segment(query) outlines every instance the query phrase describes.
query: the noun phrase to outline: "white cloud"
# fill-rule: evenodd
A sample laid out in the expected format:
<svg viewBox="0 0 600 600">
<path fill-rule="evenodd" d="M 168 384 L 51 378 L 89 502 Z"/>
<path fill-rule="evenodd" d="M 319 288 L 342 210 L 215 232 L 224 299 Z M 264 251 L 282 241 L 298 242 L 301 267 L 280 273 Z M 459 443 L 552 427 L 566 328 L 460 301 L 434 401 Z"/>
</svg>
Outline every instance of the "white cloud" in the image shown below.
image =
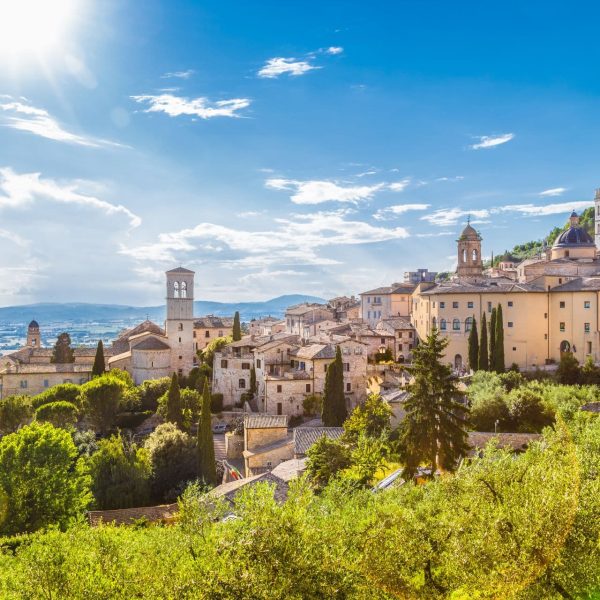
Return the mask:
<svg viewBox="0 0 600 600">
<path fill-rule="evenodd" d="M 143 111 L 147 113 L 156 112 L 163 112 L 172 117 L 185 115 L 207 119 L 217 117 L 237 117 L 241 116 L 237 112 L 249 106 L 251 101 L 245 98 L 237 98 L 212 102 L 205 97 L 201 97 L 189 99 L 184 97 L 179 97 L 168 93 L 164 93 L 159 95 L 144 95 L 130 96 L 134 101 L 149 106 Z"/>
<path fill-rule="evenodd" d="M 305 60 L 297 60 L 294 58 L 289 58 L 277 57 L 268 60 L 262 68 L 258 72 L 258 76 L 262 78 L 276 78 L 284 74 L 288 74 L 291 76 L 300 76 L 312 70 L 321 68 L 322 67 L 316 66 Z"/>
<path fill-rule="evenodd" d="M 553 188 L 545 190 L 539 193 L 539 196 L 544 197 L 552 197 L 562 195 L 566 190 L 567 192 L 567 188 L 561 187 L 556 187 L 558 188 Z"/>
<path fill-rule="evenodd" d="M 481 219 L 487 218 L 490 214 L 490 210 L 486 209 L 464 210 L 459 208 L 452 208 L 448 209 L 440 209 L 421 217 L 421 220 L 427 221 L 433 225 L 445 227 L 447 226 L 456 225 L 461 218 L 469 216 Z"/>
<path fill-rule="evenodd" d="M 185 70 L 164 73 L 161 77 L 162 79 L 171 78 L 188 79 L 195 73 L 195 69 L 189 69 Z"/>
<path fill-rule="evenodd" d="M 386 184 L 380 183 L 368 186 L 368 185 L 356 186 L 358 185 L 344 186 L 332 181 L 324 180 L 313 180 L 303 181 L 275 178 L 266 180 L 265 184 L 267 188 L 279 190 L 286 190 L 295 192 L 290 197 L 291 201 L 297 204 L 318 204 L 331 201 L 356 204 L 360 201 L 371 199 L 375 193 L 383 189 Z"/>
<path fill-rule="evenodd" d="M 331 46 L 325 50 L 326 53 L 332 55 L 337 55 L 343 53 L 344 49 L 343 47 L 335 46 Z"/>
<path fill-rule="evenodd" d="M 391 183 L 388 187 L 391 191 L 400 192 L 404 190 L 410 183 L 410 179 L 407 178 L 400 181 Z"/>
<path fill-rule="evenodd" d="M 512 140 L 516 135 L 513 133 L 504 134 L 493 136 L 478 136 L 479 141 L 471 146 L 469 147 L 474 150 L 491 148 L 508 142 Z"/>
<path fill-rule="evenodd" d="M 40 173 L 33 173 L 17 174 L 9 167 L 0 168 L 0 208 L 24 208 L 29 206 L 37 200 L 50 200 L 58 203 L 79 205 L 97 209 L 108 215 L 121 214 L 127 217 L 131 227 L 138 227 L 141 223 L 141 218 L 122 205 L 116 205 L 79 191 L 78 184 L 73 182 L 61 184 L 54 180 L 41 178 Z"/>
<path fill-rule="evenodd" d="M 455 182 L 460 181 L 464 179 L 464 176 L 457 176 L 451 177 L 446 176 L 442 177 L 439 177 L 434 180 L 437 182 Z"/>
<path fill-rule="evenodd" d="M 252 218 L 260 216 L 264 214 L 264 211 L 244 211 L 237 214 L 237 216 L 241 218 Z"/>
<path fill-rule="evenodd" d="M 583 210 L 593 204 L 589 201 L 581 201 L 557 203 L 539 206 L 539 205 L 528 204 L 514 205 L 507 205 L 494 210 L 496 211 L 509 212 L 518 212 L 528 216 L 544 216 L 565 213 L 563 214 L 569 213 L 574 210 Z"/>
<path fill-rule="evenodd" d="M 63 128 L 46 110 L 34 107 L 23 99 L 18 100 L 10 99 L 11 101 L 0 104 L 0 110 L 7 114 L 2 119 L 1 125 L 10 128 L 31 133 L 48 139 L 71 144 L 96 148 L 109 146 L 118 147 L 127 147 L 122 144 L 88 136 L 73 133 Z"/>
<path fill-rule="evenodd" d="M 301 215 L 291 215 L 289 219 L 276 219 L 273 227 L 266 230 L 251 231 L 227 227 L 211 223 L 201 223 L 192 228 L 174 232 L 159 234 L 157 242 L 133 247 L 121 246 L 120 252 L 139 261 L 175 263 L 205 250 L 205 242 L 221 244 L 229 250 L 229 256 L 220 257 L 222 266 L 248 267 L 263 267 L 269 265 L 333 265 L 339 262 L 321 254 L 321 249 L 328 247 L 367 244 L 409 237 L 404 227 L 386 228 L 355 220 L 347 219 L 348 211 L 340 210 Z"/>
<path fill-rule="evenodd" d="M 409 204 L 393 205 L 379 210 L 373 215 L 376 220 L 385 220 L 396 217 L 409 211 L 415 211 L 426 210 L 431 205 L 420 203 Z"/>
</svg>

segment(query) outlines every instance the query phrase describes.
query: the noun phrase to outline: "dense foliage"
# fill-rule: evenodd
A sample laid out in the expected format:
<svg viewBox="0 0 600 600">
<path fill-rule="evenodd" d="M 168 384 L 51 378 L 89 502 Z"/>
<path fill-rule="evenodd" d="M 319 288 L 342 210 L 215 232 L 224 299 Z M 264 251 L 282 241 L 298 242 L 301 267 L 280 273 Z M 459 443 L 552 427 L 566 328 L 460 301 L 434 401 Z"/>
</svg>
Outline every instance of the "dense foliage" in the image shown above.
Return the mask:
<svg viewBox="0 0 600 600">
<path fill-rule="evenodd" d="M 98 343 L 92 369 L 92 375 L 93 377 L 102 375 L 106 370 L 103 343 L 101 339 Z"/>
<path fill-rule="evenodd" d="M 198 475 L 205 483 L 213 485 L 217 483 L 215 456 L 213 436 L 211 426 L 211 395 L 208 381 L 205 380 L 202 398 L 202 406 L 198 430 L 197 446 L 198 452 Z"/>
<path fill-rule="evenodd" d="M 63 364 L 74 363 L 75 361 L 74 351 L 71 347 L 71 339 L 68 333 L 64 332 L 64 333 L 59 334 L 56 342 L 54 346 L 50 361 L 52 363 Z"/>
</svg>

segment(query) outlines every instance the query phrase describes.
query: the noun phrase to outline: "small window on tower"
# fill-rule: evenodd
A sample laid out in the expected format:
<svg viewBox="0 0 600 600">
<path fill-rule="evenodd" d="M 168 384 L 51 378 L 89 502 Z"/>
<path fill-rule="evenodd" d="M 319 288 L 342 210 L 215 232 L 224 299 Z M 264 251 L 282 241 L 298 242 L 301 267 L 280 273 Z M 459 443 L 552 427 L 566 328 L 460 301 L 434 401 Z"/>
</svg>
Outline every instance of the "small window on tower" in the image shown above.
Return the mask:
<svg viewBox="0 0 600 600">
<path fill-rule="evenodd" d="M 181 288 L 180 286 L 181 292 L 181 298 L 186 298 L 187 296 L 187 286 L 186 282 L 181 282 Z"/>
<path fill-rule="evenodd" d="M 173 287 L 173 297 L 175 298 L 179 298 L 179 284 L 178 282 L 174 282 Z"/>
<path fill-rule="evenodd" d="M 180 323 L 178 325 L 178 331 L 183 331 L 183 325 L 184 324 Z"/>
</svg>

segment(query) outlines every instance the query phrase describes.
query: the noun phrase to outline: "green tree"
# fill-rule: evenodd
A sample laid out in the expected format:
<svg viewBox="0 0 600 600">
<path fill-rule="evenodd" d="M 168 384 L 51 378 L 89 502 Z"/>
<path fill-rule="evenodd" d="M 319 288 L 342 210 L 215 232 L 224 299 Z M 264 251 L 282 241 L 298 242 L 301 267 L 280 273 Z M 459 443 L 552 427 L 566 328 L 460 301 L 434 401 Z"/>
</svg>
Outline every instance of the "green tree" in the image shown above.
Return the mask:
<svg viewBox="0 0 600 600">
<path fill-rule="evenodd" d="M 483 312 L 481 322 L 481 329 L 479 346 L 479 350 L 478 369 L 484 371 L 489 371 L 488 345 L 488 338 L 487 331 L 486 316 Z"/>
<path fill-rule="evenodd" d="M 59 334 L 56 343 L 55 343 L 51 357 L 51 363 L 61 364 L 74 363 L 75 359 L 74 352 L 71 346 L 71 339 L 69 333 L 64 332 Z"/>
<path fill-rule="evenodd" d="M 220 352 L 225 346 L 229 344 L 233 341 L 232 337 L 228 336 L 226 337 L 222 337 L 216 338 L 209 343 L 200 353 L 200 357 L 203 363 L 211 368 L 211 374 L 214 360 L 215 353 Z"/>
<path fill-rule="evenodd" d="M 498 373 L 505 373 L 504 335 L 503 316 L 502 306 L 499 302 L 496 312 L 495 334 L 494 332 L 495 342 L 494 346 L 495 352 L 494 370 Z"/>
<path fill-rule="evenodd" d="M 578 360 L 575 357 L 571 352 L 563 352 L 561 355 L 560 362 L 556 374 L 557 381 L 562 384 L 572 385 L 579 384 L 581 377 L 581 371 Z"/>
<path fill-rule="evenodd" d="M 427 463 L 431 470 L 432 476 L 438 467 L 447 470 L 454 470 L 459 459 L 468 452 L 465 413 L 466 407 L 457 400 L 459 394 L 450 366 L 442 363 L 445 349 L 449 342 L 447 338 L 442 338 L 436 329 L 413 351 L 413 365 L 407 369 L 414 379 L 407 389 L 408 396 L 404 406 L 406 415 L 400 426 L 400 453 L 405 465 L 404 473 L 411 477 L 421 463 Z"/>
<path fill-rule="evenodd" d="M 0 433 L 5 434 L 11 433 L 16 431 L 22 426 L 29 422 L 33 413 L 33 410 L 30 397 L 23 395 L 13 395 L 0 399 Z"/>
<path fill-rule="evenodd" d="M 509 413 L 508 418 L 509 425 L 508 429 L 512 431 L 530 433 L 540 433 L 544 427 L 551 425 L 554 421 L 554 414 L 552 410 L 544 404 L 542 395 L 532 388 L 528 388 L 523 387 L 514 390 L 509 393 L 506 398 Z"/>
<path fill-rule="evenodd" d="M 254 366 L 254 364 L 251 368 L 250 377 L 250 383 L 248 392 L 249 396 L 250 399 L 254 399 L 255 396 L 257 391 L 256 370 Z"/>
<path fill-rule="evenodd" d="M 94 505 L 96 509 L 105 510 L 142 506 L 146 506 L 150 499 L 150 480 L 152 468 L 148 451 L 124 439 L 120 433 L 99 442 L 97 451 L 89 459 L 88 464 L 91 477 L 91 488 L 95 500 Z"/>
<path fill-rule="evenodd" d="M 89 420 L 95 430 L 100 433 L 104 434 L 113 428 L 120 408 L 126 386 L 121 380 L 114 377 L 110 374 L 105 374 L 90 381 L 81 386 L 81 402 L 84 414 Z"/>
<path fill-rule="evenodd" d="M 34 408 L 38 408 L 41 406 L 52 402 L 61 401 L 69 402 L 77 406 L 80 406 L 80 396 L 81 390 L 80 386 L 72 383 L 66 383 L 53 386 L 32 398 L 31 402 Z"/>
<path fill-rule="evenodd" d="M 590 385 L 600 385 L 600 367 L 596 366 L 593 359 L 591 355 L 587 357 L 585 362 L 581 370 L 581 379 L 583 384 Z"/>
<path fill-rule="evenodd" d="M 68 429 L 74 426 L 78 419 L 78 408 L 72 403 L 64 401 L 57 401 L 42 405 L 35 410 L 35 420 L 41 422 L 47 422 L 58 428 Z"/>
<path fill-rule="evenodd" d="M 0 532 L 6 536 L 24 532 L 31 532 L 50 525 L 56 525 L 65 528 L 83 514 L 91 499 L 89 488 L 89 479 L 70 434 L 47 423 L 42 424 L 34 422 L 15 433 L 9 434 L 0 440 L 0 487 L 8 497 L 8 511 L 5 521 L 0 527 Z"/>
<path fill-rule="evenodd" d="M 102 339 L 98 341 L 97 347 L 94 361 L 92 369 L 92 377 L 99 376 L 106 372 L 104 352 Z"/>
<path fill-rule="evenodd" d="M 216 467 L 213 436 L 211 425 L 211 395 L 208 381 L 205 382 L 202 398 L 202 407 L 198 429 L 197 450 L 198 448 L 198 474 L 207 484 L 212 485 L 217 483 Z"/>
<path fill-rule="evenodd" d="M 472 326 L 469 334 L 468 343 L 468 347 L 469 365 L 472 371 L 477 371 L 479 367 L 479 340 L 478 338 L 477 323 L 474 315 L 473 317 Z"/>
<path fill-rule="evenodd" d="M 233 341 L 237 341 L 241 340 L 242 335 L 241 334 L 241 329 L 240 316 L 237 310 L 234 315 L 232 334 Z"/>
<path fill-rule="evenodd" d="M 495 371 L 496 363 L 496 322 L 497 314 L 495 306 L 491 312 L 489 332 L 489 371 Z"/>
<path fill-rule="evenodd" d="M 343 470 L 347 469 L 351 464 L 350 450 L 346 445 L 339 440 L 333 440 L 323 435 L 307 451 L 306 471 L 310 480 L 318 489 L 322 489 L 328 484 L 331 479 Z"/>
<path fill-rule="evenodd" d="M 349 444 L 353 445 L 357 444 L 359 437 L 363 435 L 374 438 L 379 438 L 390 430 L 390 424 L 392 413 L 389 403 L 382 398 L 379 394 L 370 394 L 364 403 L 356 407 L 344 423 L 344 440 Z"/>
<path fill-rule="evenodd" d="M 158 409 L 158 400 L 168 391 L 171 381 L 170 376 L 157 379 L 144 381 L 139 387 L 140 393 L 141 393 L 140 400 L 142 410 L 150 410 L 154 412 Z"/>
<path fill-rule="evenodd" d="M 166 412 L 166 418 L 167 422 L 175 423 L 179 428 L 183 428 L 183 414 L 180 390 L 177 375 L 173 373 L 170 386 L 167 393 Z"/>
<path fill-rule="evenodd" d="M 196 478 L 198 473 L 196 440 L 188 434 L 183 432 L 173 423 L 163 423 L 146 439 L 144 446 L 149 452 L 152 468 L 151 488 L 154 500 L 158 502 L 175 500 L 183 484 Z"/>
<path fill-rule="evenodd" d="M 335 360 L 328 366 L 325 379 L 323 405 L 322 412 L 322 419 L 324 426 L 331 427 L 338 427 L 342 426 L 347 416 L 347 412 L 344 392 L 343 369 L 341 350 L 340 346 L 337 346 Z"/>
<path fill-rule="evenodd" d="M 321 394 L 311 394 L 304 397 L 303 402 L 303 412 L 305 416 L 313 416 L 321 414 L 322 410 L 322 406 L 323 400 Z"/>
</svg>

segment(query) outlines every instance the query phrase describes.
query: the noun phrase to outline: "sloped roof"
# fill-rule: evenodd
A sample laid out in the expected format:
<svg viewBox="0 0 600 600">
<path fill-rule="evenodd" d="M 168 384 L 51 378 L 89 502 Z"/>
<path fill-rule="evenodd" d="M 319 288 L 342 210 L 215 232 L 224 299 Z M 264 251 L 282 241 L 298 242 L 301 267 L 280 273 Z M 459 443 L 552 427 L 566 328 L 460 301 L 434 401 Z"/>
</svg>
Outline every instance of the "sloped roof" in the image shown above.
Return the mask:
<svg viewBox="0 0 600 600">
<path fill-rule="evenodd" d="M 328 359 L 335 358 L 336 354 L 336 348 L 330 344 L 311 344 L 311 345 L 300 347 L 294 354 L 296 358 L 302 358 L 311 360 L 318 359 Z"/>
<path fill-rule="evenodd" d="M 328 306 L 324 304 L 312 303 L 302 303 L 304 304 L 295 305 L 287 308 L 285 312 L 286 315 L 302 315 L 308 313 L 314 310 L 322 309 L 332 311 Z"/>
<path fill-rule="evenodd" d="M 497 440 L 497 444 L 499 448 L 509 448 L 516 452 L 520 452 L 525 450 L 530 442 L 537 440 L 541 438 L 541 434 L 525 433 L 515 433 L 509 432 L 505 433 L 483 432 L 468 432 L 468 444 L 472 449 L 470 454 L 474 454 L 477 449 L 483 449 L 492 439 Z"/>
<path fill-rule="evenodd" d="M 252 414 L 253 415 L 247 414 L 244 417 L 244 428 L 249 429 L 276 428 L 287 428 L 288 423 L 288 419 L 287 415 L 282 415 Z"/>
<path fill-rule="evenodd" d="M 194 322 L 194 328 L 220 328 L 227 329 L 233 327 L 233 317 L 221 317 L 210 315 L 198 318 Z"/>
<path fill-rule="evenodd" d="M 165 330 L 153 322 L 147 319 L 134 327 L 120 333 L 119 337 L 113 341 L 111 348 L 113 353 L 118 354 L 125 352 L 129 349 L 129 339 L 134 336 L 148 332 L 158 335 L 165 336 Z"/>
<path fill-rule="evenodd" d="M 88 511 L 87 516 L 90 526 L 97 526 L 102 524 L 129 525 L 133 524 L 140 519 L 146 519 L 150 522 L 167 521 L 172 521 L 178 512 L 178 503 L 173 504 L 144 507 L 99 511 Z"/>
<path fill-rule="evenodd" d="M 301 427 L 294 428 L 294 454 L 297 456 L 304 456 L 310 447 L 319 440 L 323 436 L 333 440 L 338 439 L 343 435 L 344 431 L 343 427 Z"/>
<path fill-rule="evenodd" d="M 217 498 L 224 498 L 229 502 L 233 503 L 236 495 L 245 487 L 254 485 L 258 483 L 263 483 L 274 484 L 274 498 L 279 503 L 284 502 L 287 498 L 289 487 L 287 482 L 269 472 L 222 484 L 212 489 L 207 495 Z"/>
<path fill-rule="evenodd" d="M 135 345 L 132 350 L 152 351 L 161 350 L 170 350 L 170 346 L 166 343 L 160 340 L 155 337 L 148 337 L 140 343 Z"/>
<path fill-rule="evenodd" d="M 190 274 L 194 274 L 195 272 L 191 270 L 182 267 L 178 267 L 165 272 L 167 273 L 171 273 Z"/>
</svg>

